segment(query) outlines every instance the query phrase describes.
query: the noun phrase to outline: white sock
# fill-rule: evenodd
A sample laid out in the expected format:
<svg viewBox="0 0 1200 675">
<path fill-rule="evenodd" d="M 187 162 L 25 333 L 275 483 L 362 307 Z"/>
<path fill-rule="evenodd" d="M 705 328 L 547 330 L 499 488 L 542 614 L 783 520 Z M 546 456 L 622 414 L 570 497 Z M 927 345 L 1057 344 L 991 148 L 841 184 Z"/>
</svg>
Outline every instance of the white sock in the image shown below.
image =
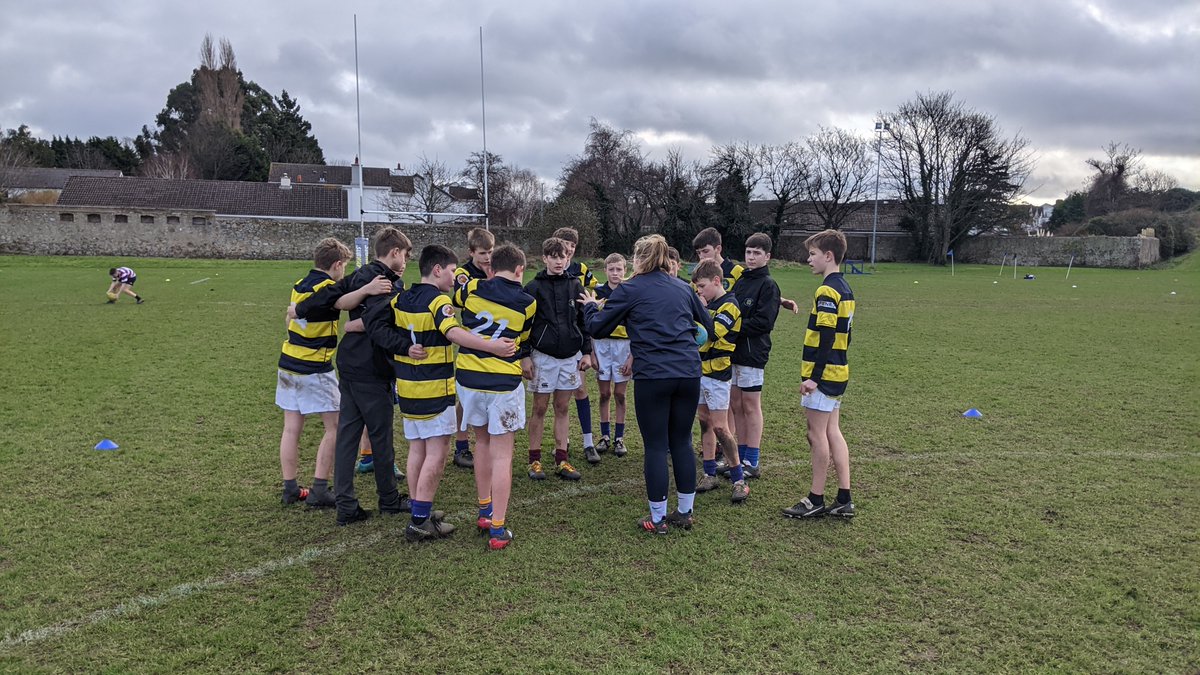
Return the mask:
<svg viewBox="0 0 1200 675">
<path fill-rule="evenodd" d="M 659 522 L 665 518 L 667 514 L 667 500 L 657 502 L 651 501 L 649 503 L 652 521 L 656 523 Z"/>
<path fill-rule="evenodd" d="M 583 441 L 584 447 L 589 447 L 594 445 L 593 440 L 593 433 L 583 433 Z"/>
<path fill-rule="evenodd" d="M 691 493 L 677 493 L 678 503 L 678 509 L 680 513 L 686 514 L 691 512 L 693 508 L 695 496 L 695 492 Z"/>
</svg>

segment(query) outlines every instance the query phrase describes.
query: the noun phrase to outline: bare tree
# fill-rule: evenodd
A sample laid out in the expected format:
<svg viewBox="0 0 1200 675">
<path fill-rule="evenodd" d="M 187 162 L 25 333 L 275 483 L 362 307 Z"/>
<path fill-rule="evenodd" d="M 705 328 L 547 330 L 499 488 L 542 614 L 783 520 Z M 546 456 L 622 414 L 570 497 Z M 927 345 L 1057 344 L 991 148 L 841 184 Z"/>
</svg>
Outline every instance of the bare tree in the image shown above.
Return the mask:
<svg viewBox="0 0 1200 675">
<path fill-rule="evenodd" d="M 786 218 L 805 194 L 811 175 L 811 156 L 803 145 L 793 141 L 780 145 L 763 145 L 758 148 L 759 163 L 762 168 L 762 179 L 763 189 L 771 195 L 775 202 L 772 237 L 776 238 Z"/>
<path fill-rule="evenodd" d="M 993 117 L 972 110 L 955 100 L 952 92 L 922 94 L 904 104 L 894 113 L 882 116 L 891 122 L 882 162 L 894 189 L 901 197 L 906 211 L 903 222 L 912 233 L 917 250 L 930 262 L 944 264 L 947 251 L 959 240 L 1006 226 L 1011 217 L 1009 205 L 1019 194 L 1034 165 L 1027 140 L 1018 135 L 1005 139 Z"/>
<path fill-rule="evenodd" d="M 731 175 L 736 172 L 740 174 L 746 189 L 750 194 L 754 194 L 764 175 L 764 170 L 760 148 L 745 141 L 736 141 L 730 143 L 714 146 L 711 151 L 711 158 L 707 166 L 708 170 L 718 177 Z"/>
<path fill-rule="evenodd" d="M 630 131 L 616 129 L 593 119 L 583 153 L 571 159 L 564 167 L 561 178 L 562 190 L 558 198 L 569 197 L 583 201 L 596 216 L 599 246 L 606 251 L 629 250 L 643 229 L 653 229 L 659 224 L 654 218 L 655 211 L 651 197 L 654 191 L 646 157 Z"/>
<path fill-rule="evenodd" d="M 1105 154 L 1104 158 L 1089 158 L 1086 163 L 1097 172 L 1092 176 L 1085 202 L 1085 208 L 1088 216 L 1103 215 L 1121 209 L 1130 189 L 1130 181 L 1142 171 L 1141 151 L 1126 144 L 1111 143 L 1103 149 Z"/>
<path fill-rule="evenodd" d="M 546 189 L 541 179 L 531 170 L 522 168 L 512 169 L 509 185 L 509 193 L 512 217 L 507 224 L 514 227 L 526 227 L 544 210 L 546 202 Z"/>
<path fill-rule="evenodd" d="M 454 200 L 447 189 L 452 183 L 457 172 L 453 172 L 440 160 L 422 154 L 413 172 L 413 184 L 414 192 L 411 196 L 391 193 L 386 201 L 388 210 L 395 211 L 420 212 L 424 214 L 420 216 L 392 216 L 394 220 L 410 222 L 414 219 L 430 223 L 436 222 L 433 213 L 448 213 L 454 204 Z"/>
<path fill-rule="evenodd" d="M 1134 189 L 1140 192 L 1150 194 L 1159 194 L 1175 188 L 1179 187 L 1179 181 L 1172 176 L 1161 170 L 1145 170 L 1138 172 L 1134 179 Z"/>
<path fill-rule="evenodd" d="M 17 144 L 0 138 L 0 202 L 8 200 L 8 189 L 16 173 L 20 170 L 34 165 L 27 153 L 22 150 Z"/>
<path fill-rule="evenodd" d="M 187 179 L 195 177 L 190 160 L 190 155 L 184 152 L 175 153 L 160 153 L 152 155 L 143 162 L 140 169 L 140 174 L 145 177 L 154 178 Z"/>
<path fill-rule="evenodd" d="M 806 143 L 811 161 L 811 172 L 804 189 L 809 203 L 826 228 L 840 229 L 845 219 L 865 205 L 865 200 L 873 185 L 873 163 L 870 154 L 870 143 L 865 139 L 840 128 L 822 128 L 818 133 L 808 139 Z"/>
<path fill-rule="evenodd" d="M 220 123 L 235 131 L 242 131 L 241 118 L 245 96 L 232 45 L 225 37 L 221 39 L 219 57 L 215 50 L 211 35 L 207 33 L 200 48 L 201 65 L 196 72 L 195 82 L 201 122 L 210 121 Z"/>
</svg>

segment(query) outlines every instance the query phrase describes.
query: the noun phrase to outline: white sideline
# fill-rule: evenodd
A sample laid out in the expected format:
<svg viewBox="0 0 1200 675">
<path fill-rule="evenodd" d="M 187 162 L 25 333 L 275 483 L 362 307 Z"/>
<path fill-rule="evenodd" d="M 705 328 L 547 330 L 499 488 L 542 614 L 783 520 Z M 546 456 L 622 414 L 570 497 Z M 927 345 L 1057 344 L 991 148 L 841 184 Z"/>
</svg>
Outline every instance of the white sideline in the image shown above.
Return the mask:
<svg viewBox="0 0 1200 675">
<path fill-rule="evenodd" d="M 266 562 L 250 568 L 196 582 L 179 584 L 159 594 L 138 596 L 110 608 L 95 611 L 80 617 L 6 636 L 0 643 L 0 652 L 63 636 L 113 619 L 135 614 L 146 609 L 151 609 L 210 590 L 218 589 L 237 583 L 252 582 L 281 570 L 308 564 L 316 560 L 334 558 L 348 552 L 367 548 L 380 542 L 386 535 L 381 532 L 373 532 L 355 540 L 326 547 L 308 547 L 296 555 Z M 598 485 L 573 485 L 557 491 L 515 502 L 513 506 L 526 507 L 546 502 L 605 491 L 620 487 L 643 484 L 645 479 L 641 476 Z M 449 515 L 453 518 L 464 519 L 475 516 L 475 509 L 466 509 Z"/>
<path fill-rule="evenodd" d="M 190 285 L 193 285 L 208 281 L 211 279 L 206 277 L 206 278 L 201 279 L 191 282 L 190 281 Z"/>
</svg>

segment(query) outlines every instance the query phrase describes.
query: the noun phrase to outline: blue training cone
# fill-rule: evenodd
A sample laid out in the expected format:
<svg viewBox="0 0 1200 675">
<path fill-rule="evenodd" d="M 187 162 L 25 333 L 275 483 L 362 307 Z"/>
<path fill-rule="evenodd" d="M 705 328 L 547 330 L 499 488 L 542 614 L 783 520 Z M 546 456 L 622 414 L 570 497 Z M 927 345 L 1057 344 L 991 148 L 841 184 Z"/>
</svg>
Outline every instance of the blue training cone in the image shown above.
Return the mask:
<svg viewBox="0 0 1200 675">
<path fill-rule="evenodd" d="M 119 448 L 117 444 L 111 440 L 107 439 L 103 439 L 93 448 L 96 450 L 115 450 Z"/>
<path fill-rule="evenodd" d="M 962 416 L 965 418 L 978 419 L 983 417 L 982 413 L 978 409 L 972 408 L 963 413 Z"/>
</svg>

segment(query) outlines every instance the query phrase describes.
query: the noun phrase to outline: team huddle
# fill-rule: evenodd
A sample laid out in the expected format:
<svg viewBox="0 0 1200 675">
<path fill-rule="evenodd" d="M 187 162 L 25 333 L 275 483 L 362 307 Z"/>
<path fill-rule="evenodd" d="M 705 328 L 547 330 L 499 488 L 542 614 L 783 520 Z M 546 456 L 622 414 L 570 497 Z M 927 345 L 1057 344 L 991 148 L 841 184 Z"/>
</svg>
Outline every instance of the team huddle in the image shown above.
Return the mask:
<svg viewBox="0 0 1200 675">
<path fill-rule="evenodd" d="M 355 497 L 355 469 L 374 473 L 381 514 L 411 513 L 404 535 L 409 542 L 441 539 L 456 531 L 432 505 L 455 438 L 453 463 L 474 472 L 478 501 L 477 528 L 494 551 L 514 541 L 507 524 L 516 432 L 529 426 L 528 478 L 580 480 L 583 474 L 571 462 L 569 408 L 573 398 L 582 431 L 583 459 L 590 464 L 625 455 L 626 390 L 632 379 L 635 413 L 643 442 L 649 515 L 638 521 L 639 528 L 655 534 L 692 526 L 695 493 L 720 489 L 726 476 L 733 504 L 749 498 L 748 480 L 761 476 L 762 386 L 779 308 L 797 310 L 770 276 L 771 237 L 758 232 L 746 240 L 745 266 L 723 259 L 720 233 L 709 227 L 692 241 L 699 261 L 690 272 L 691 284 L 679 278 L 679 254 L 659 235 L 644 236 L 635 246 L 629 279 L 625 255 L 614 253 L 605 258 L 605 284 L 574 256 L 579 234 L 563 227 L 542 243 L 543 268 L 524 286 L 525 254 L 511 243 L 496 247 L 492 233 L 478 227 L 468 234 L 469 259 L 463 265 L 447 246 L 427 245 L 417 257 L 421 281 L 406 289 L 401 279 L 414 246 L 400 230 L 387 226 L 374 239 L 375 260 L 346 276 L 351 251 L 336 238 L 321 240 L 314 253 L 314 268 L 293 286 L 286 316 L 287 336 L 280 355 L 275 403 L 285 412 L 280 449 L 284 503 L 336 509 L 337 525 L 349 525 L 372 516 Z M 783 511 L 788 517 L 851 516 L 848 451 L 839 427 L 840 400 L 850 376 L 846 357 L 854 310 L 854 297 L 839 272 L 846 241 L 838 231 L 824 231 L 807 240 L 810 267 L 825 279 L 815 294 L 805 338 L 801 388 L 813 461 L 813 485 L 807 497 Z M 298 485 L 299 438 L 307 415 L 320 415 L 324 426 L 311 488 Z M 600 396 L 600 438 L 594 439 L 586 371 L 595 369 Z M 404 472 L 396 465 L 392 423 L 398 409 L 409 449 Z M 839 487 L 836 501 L 826 506 L 823 494 L 827 468 L 832 456 Z M 543 432 L 547 413 L 552 413 L 553 462 L 542 464 Z M 691 434 L 698 416 L 701 430 L 702 476 L 698 482 Z M 667 513 L 668 459 L 675 477 L 677 508 Z M 532 389 L 532 414 L 526 414 L 526 381 Z M 343 311 L 349 312 L 340 343 L 338 325 Z M 407 495 L 397 489 L 399 479 L 407 480 Z"/>
</svg>

